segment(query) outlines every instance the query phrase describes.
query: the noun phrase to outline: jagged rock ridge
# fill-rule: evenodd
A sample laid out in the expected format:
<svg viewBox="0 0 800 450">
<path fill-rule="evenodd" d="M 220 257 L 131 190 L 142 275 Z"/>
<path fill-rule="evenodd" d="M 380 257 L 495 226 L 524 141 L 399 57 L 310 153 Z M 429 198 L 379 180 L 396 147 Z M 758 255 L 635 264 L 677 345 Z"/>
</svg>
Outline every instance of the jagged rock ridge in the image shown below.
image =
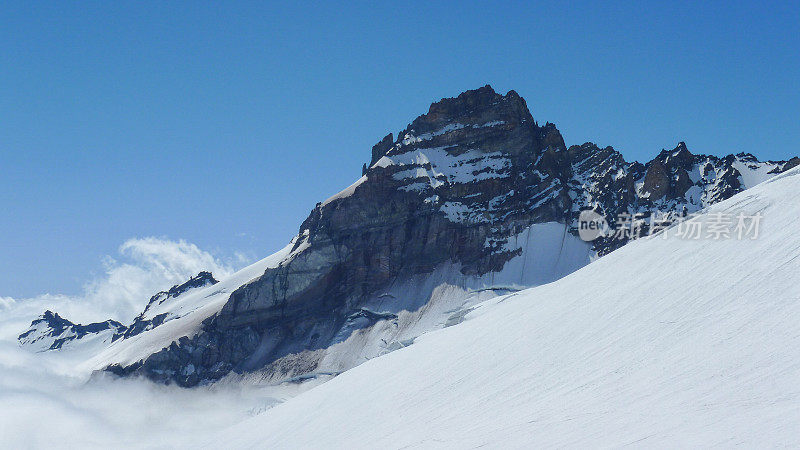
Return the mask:
<svg viewBox="0 0 800 450">
<path fill-rule="evenodd" d="M 120 339 L 126 339 L 157 327 L 169 319 L 170 312 L 153 312 L 156 308 L 167 306 L 171 299 L 175 299 L 190 290 L 218 283 L 211 273 L 206 271 L 201 271 L 198 275 L 181 284 L 174 286 L 166 291 L 162 291 L 152 296 L 143 312 L 137 316 L 131 325 L 127 326 L 115 320 L 110 320 L 83 325 L 74 323 L 49 310 L 32 322 L 30 328 L 19 336 L 18 340 L 21 346 L 40 351 L 57 350 L 80 343 L 84 343 L 91 338 L 98 339 L 104 342 L 110 343 Z"/>
<path fill-rule="evenodd" d="M 133 323 L 122 333 L 115 335 L 113 339 L 116 340 L 120 338 L 129 338 L 151 329 L 155 328 L 164 323 L 170 314 L 169 309 L 164 307 L 166 303 L 191 289 L 198 288 L 218 283 L 211 273 L 206 271 L 202 271 L 196 276 L 191 278 L 183 284 L 176 285 L 166 291 L 162 291 L 154 295 L 149 301 L 143 312 L 135 318 Z M 160 310 L 167 310 L 161 313 Z"/>
<path fill-rule="evenodd" d="M 620 213 L 645 216 L 653 211 L 689 213 L 726 198 L 792 166 L 793 162 L 760 162 L 750 154 L 721 157 L 691 154 L 684 142 L 645 164 L 626 162 L 619 152 L 590 143 L 567 148 L 555 124 L 535 122 L 524 100 L 514 90 L 502 96 L 487 86 L 435 103 L 395 138 L 391 133 L 375 145 L 359 180 L 338 194 L 316 205 L 291 245 L 267 265 L 250 267 L 258 276 L 222 291 L 226 296 L 219 308 L 202 305 L 178 319 L 191 318 L 193 325 L 161 342 L 162 350 L 109 360 L 109 370 L 120 375 L 140 374 L 159 381 L 191 386 L 235 374 L 259 372 L 268 380 L 278 381 L 320 372 L 333 373 L 412 341 L 415 333 L 456 321 L 468 308 L 464 293 L 511 289 L 551 281 L 589 262 L 581 242 L 574 237 L 579 211 L 590 208 L 607 216 L 612 225 Z M 584 248 L 602 255 L 624 244 L 625 240 L 601 239 Z M 413 324 L 428 321 L 438 306 L 443 319 L 419 329 Z M 555 249 L 533 259 L 528 256 L 555 242 Z"/>
<path fill-rule="evenodd" d="M 20 344 L 39 351 L 58 350 L 87 337 L 97 337 L 108 342 L 114 335 L 125 331 L 126 327 L 117 321 L 111 320 L 86 325 L 76 324 L 47 309 L 40 317 L 33 321 L 29 329 L 18 337 Z"/>
</svg>

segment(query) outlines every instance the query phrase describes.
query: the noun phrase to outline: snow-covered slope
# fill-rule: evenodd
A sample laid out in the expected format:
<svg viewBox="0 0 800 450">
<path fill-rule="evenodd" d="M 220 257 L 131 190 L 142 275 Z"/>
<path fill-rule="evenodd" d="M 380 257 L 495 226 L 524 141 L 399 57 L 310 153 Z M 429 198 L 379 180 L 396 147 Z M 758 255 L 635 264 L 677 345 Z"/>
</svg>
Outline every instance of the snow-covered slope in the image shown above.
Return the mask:
<svg viewBox="0 0 800 450">
<path fill-rule="evenodd" d="M 89 353 L 98 351 L 112 341 L 114 335 L 126 329 L 121 323 L 111 320 L 86 325 L 76 324 L 48 310 L 31 323 L 31 327 L 18 338 L 20 345 L 36 352 L 41 352 L 51 350 L 60 350 L 77 346 L 87 348 Z"/>
<path fill-rule="evenodd" d="M 793 161 L 760 162 L 755 156 L 742 153 L 723 157 L 692 154 L 682 141 L 672 151 L 663 150 L 649 163 L 626 162 L 618 151 L 588 143 L 568 148 L 554 123 L 539 124 L 517 92 L 498 94 L 489 85 L 435 102 L 394 138 L 390 133 L 372 148 L 371 157 L 354 184 L 314 207 L 287 249 L 216 284 L 209 273 L 154 297 L 146 308 L 114 343 L 85 367 L 108 370 L 120 376 L 143 376 L 152 380 L 189 387 L 244 376 L 260 382 L 276 383 L 339 373 L 364 361 L 401 347 L 421 334 L 459 320 L 475 303 L 513 291 L 557 280 L 588 263 L 593 256 L 607 254 L 647 231 L 661 213 L 680 218 L 734 195 L 785 170 Z M 588 209 L 602 217 L 614 232 L 586 244 L 578 238 L 579 217 Z"/>
<path fill-rule="evenodd" d="M 153 317 L 155 312 L 168 315 L 163 324 L 140 334 L 115 342 L 88 360 L 83 366 L 85 370 L 99 370 L 111 364 L 127 363 L 137 361 L 166 346 L 180 337 L 193 335 L 204 320 L 219 310 L 233 290 L 262 274 L 267 269 L 276 266 L 291 255 L 292 242 L 283 249 L 237 272 L 218 283 L 194 289 L 174 299 L 164 308 L 157 304 L 142 314 L 147 317 Z"/>
<path fill-rule="evenodd" d="M 445 265 L 430 273 L 394 284 L 366 302 L 364 307 L 350 316 L 331 346 L 312 350 L 302 350 L 278 359 L 262 370 L 243 378 L 251 381 L 277 383 L 290 379 L 294 381 L 340 374 L 368 360 L 410 345 L 419 336 L 431 331 L 456 324 L 479 303 L 531 286 L 544 284 L 563 277 L 588 264 L 592 255 L 591 245 L 568 233 L 566 225 L 555 223 L 534 224 L 511 239 L 507 245 L 509 250 L 520 250 L 521 254 L 508 262 L 502 270 L 477 277 L 464 275 L 457 264 Z"/>
<path fill-rule="evenodd" d="M 278 382 L 300 375 L 305 379 L 322 375 L 335 375 L 370 359 L 403 347 L 423 333 L 452 324 L 477 303 L 506 293 L 556 280 L 588 264 L 592 255 L 591 246 L 569 233 L 566 225 L 555 223 L 534 224 L 507 242 L 508 251 L 520 251 L 520 255 L 510 260 L 501 271 L 489 273 L 481 277 L 468 276 L 461 273 L 457 265 L 449 265 L 438 269 L 433 273 L 396 284 L 382 291 L 351 317 L 349 326 L 341 327 L 339 342 L 331 347 L 293 353 L 274 362 L 264 376 L 258 373 L 251 377 L 259 382 Z M 191 337 L 196 334 L 203 320 L 218 312 L 232 291 L 265 271 L 297 255 L 303 248 L 293 250 L 294 242 L 281 251 L 240 271 L 219 283 L 190 291 L 160 309 L 157 304 L 147 318 L 158 312 L 168 314 L 167 319 L 158 327 L 116 342 L 88 361 L 86 370 L 99 370 L 112 365 L 132 364 L 184 337 Z M 307 366 L 316 366 L 312 373 L 307 373 Z"/>
<path fill-rule="evenodd" d="M 697 447 L 745 445 L 755 447 L 800 445 L 800 229 L 796 222 L 800 214 L 800 169 L 794 169 L 711 207 L 698 221 L 710 230 L 720 217 L 763 215 L 758 236 L 688 239 L 678 237 L 679 229 L 632 243 L 557 282 L 485 301 L 464 316 L 464 323 L 419 337 L 414 344 L 356 367 L 328 382 L 232 428 L 211 442 L 210 446 L 276 448 L 354 448 L 463 447 L 591 447 L 624 446 Z"/>
<path fill-rule="evenodd" d="M 435 102 L 394 138 L 390 134 L 373 147 L 369 163 L 363 166 L 361 179 L 313 208 L 288 248 L 218 283 L 208 271 L 153 297 L 140 315 L 112 338 L 113 343 L 85 367 L 189 387 L 244 376 L 260 382 L 276 383 L 339 373 L 364 361 L 402 347 L 421 334 L 459 320 L 475 303 L 513 291 L 554 281 L 587 264 L 594 255 L 604 255 L 645 234 L 661 214 L 679 218 L 730 197 L 785 170 L 797 161 L 760 162 L 755 156 L 743 153 L 722 157 L 692 154 L 683 142 L 647 163 L 626 162 L 618 151 L 588 143 L 568 148 L 554 123 L 539 124 L 517 92 L 498 94 L 489 85 Z M 614 232 L 587 243 L 578 238 L 579 217 L 588 210 L 602 217 Z"/>
</svg>

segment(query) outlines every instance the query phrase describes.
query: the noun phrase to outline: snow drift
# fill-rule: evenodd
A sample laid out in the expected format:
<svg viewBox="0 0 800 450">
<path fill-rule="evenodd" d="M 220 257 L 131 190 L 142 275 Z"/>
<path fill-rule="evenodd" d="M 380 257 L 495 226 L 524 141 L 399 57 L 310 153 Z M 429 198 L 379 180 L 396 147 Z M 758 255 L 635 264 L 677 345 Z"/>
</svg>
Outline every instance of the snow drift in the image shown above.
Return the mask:
<svg viewBox="0 0 800 450">
<path fill-rule="evenodd" d="M 800 170 L 795 169 L 711 207 L 697 222 L 707 224 L 720 214 L 764 215 L 757 239 L 680 239 L 674 227 L 659 235 L 633 243 L 556 282 L 486 301 L 464 316 L 463 324 L 426 334 L 406 348 L 369 361 L 332 380 L 232 428 L 208 443 L 212 446 L 278 448 L 322 447 L 365 448 L 524 446 L 592 447 L 603 446 L 800 446 L 800 229 L 795 222 L 800 215 Z"/>
</svg>

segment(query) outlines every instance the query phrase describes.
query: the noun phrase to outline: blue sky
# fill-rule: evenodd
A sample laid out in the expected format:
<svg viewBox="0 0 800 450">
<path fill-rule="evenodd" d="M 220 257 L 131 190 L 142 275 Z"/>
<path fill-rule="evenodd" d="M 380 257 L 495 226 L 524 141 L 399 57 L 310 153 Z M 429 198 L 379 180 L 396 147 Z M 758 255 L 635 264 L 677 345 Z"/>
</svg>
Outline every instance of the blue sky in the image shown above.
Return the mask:
<svg viewBox="0 0 800 450">
<path fill-rule="evenodd" d="M 189 241 L 225 260 L 239 252 L 256 259 L 283 247 L 313 206 L 357 179 L 374 143 L 389 132 L 397 132 L 436 100 L 489 83 L 499 91 L 517 90 L 526 99 L 535 119 L 556 123 L 569 145 L 590 141 L 619 148 L 628 159 L 648 160 L 658 151 L 684 140 L 692 151 L 719 154 L 747 151 L 767 159 L 783 159 L 799 153 L 800 7 L 797 2 L 761 2 L 689 2 L 517 3 L 437 2 L 331 5 L 311 3 L 157 2 L 5 2 L 0 8 L 0 187 L 3 205 L 0 226 L 0 296 L 30 296 L 46 292 L 75 293 L 102 268 L 103 255 L 116 255 L 118 247 L 129 238 L 152 236 Z"/>
</svg>

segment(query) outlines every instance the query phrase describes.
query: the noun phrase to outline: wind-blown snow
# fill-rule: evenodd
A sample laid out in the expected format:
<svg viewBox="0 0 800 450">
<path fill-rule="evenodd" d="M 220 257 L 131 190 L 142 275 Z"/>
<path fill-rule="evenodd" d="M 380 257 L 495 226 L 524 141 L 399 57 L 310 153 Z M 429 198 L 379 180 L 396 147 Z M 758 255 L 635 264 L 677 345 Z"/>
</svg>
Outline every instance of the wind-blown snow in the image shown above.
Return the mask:
<svg viewBox="0 0 800 450">
<path fill-rule="evenodd" d="M 230 429 L 210 442 L 209 446 L 287 448 L 530 447 L 618 447 L 625 446 L 698 447 L 743 445 L 751 447 L 799 446 L 800 440 L 800 233 L 796 220 L 799 215 L 800 169 L 795 169 L 711 207 L 709 213 L 765 215 L 758 239 L 686 240 L 676 238 L 675 230 L 633 243 L 554 283 L 490 300 L 464 316 L 465 323 L 421 336 L 412 345 L 360 365 L 334 379 Z"/>
</svg>

